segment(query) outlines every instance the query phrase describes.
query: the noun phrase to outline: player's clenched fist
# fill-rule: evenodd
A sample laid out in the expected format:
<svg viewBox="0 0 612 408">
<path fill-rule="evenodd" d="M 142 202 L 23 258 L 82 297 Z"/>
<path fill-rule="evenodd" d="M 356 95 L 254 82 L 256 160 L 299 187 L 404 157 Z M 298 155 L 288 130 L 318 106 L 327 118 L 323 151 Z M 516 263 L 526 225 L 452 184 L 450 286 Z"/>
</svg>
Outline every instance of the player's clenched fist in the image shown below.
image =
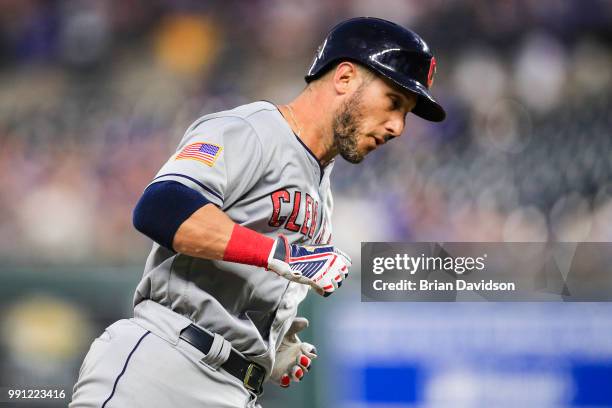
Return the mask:
<svg viewBox="0 0 612 408">
<path fill-rule="evenodd" d="M 331 245 L 314 245 L 302 246 L 288 243 L 287 239 L 281 234 L 272 249 L 268 259 L 268 269 L 289 280 L 312 286 L 320 295 L 328 296 L 341 285 L 343 280 L 347 277 L 351 263 L 350 257 Z"/>
<path fill-rule="evenodd" d="M 315 347 L 308 343 L 302 342 L 297 335 L 297 334 L 308 326 L 308 319 L 301 317 L 296 317 L 293 321 L 289 330 L 283 339 L 276 353 L 275 360 L 270 379 L 278 384 L 282 387 L 288 387 L 292 381 L 299 382 L 310 368 L 313 359 L 317 357 Z"/>
</svg>

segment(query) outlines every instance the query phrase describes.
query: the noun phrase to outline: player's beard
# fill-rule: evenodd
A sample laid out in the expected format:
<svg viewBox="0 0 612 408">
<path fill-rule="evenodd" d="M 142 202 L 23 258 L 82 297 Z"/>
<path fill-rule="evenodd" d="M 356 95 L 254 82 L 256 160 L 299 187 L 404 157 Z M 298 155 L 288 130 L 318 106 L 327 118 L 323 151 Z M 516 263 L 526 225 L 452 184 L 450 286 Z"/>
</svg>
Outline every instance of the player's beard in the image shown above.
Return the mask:
<svg viewBox="0 0 612 408">
<path fill-rule="evenodd" d="M 358 147 L 358 139 L 360 132 L 363 119 L 361 114 L 362 96 L 362 86 L 360 86 L 352 96 L 340 108 L 333 121 L 332 125 L 335 147 L 340 155 L 346 160 L 351 163 L 356 164 L 360 162 L 364 159 L 366 152 L 359 152 Z"/>
</svg>

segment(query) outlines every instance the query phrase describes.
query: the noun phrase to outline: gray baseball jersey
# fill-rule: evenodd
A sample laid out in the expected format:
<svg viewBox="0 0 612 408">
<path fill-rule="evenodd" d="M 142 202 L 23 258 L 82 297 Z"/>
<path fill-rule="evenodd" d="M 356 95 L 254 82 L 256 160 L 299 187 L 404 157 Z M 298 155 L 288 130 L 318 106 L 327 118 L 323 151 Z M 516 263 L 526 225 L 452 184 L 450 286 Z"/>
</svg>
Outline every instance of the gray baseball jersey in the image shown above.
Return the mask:
<svg viewBox="0 0 612 408">
<path fill-rule="evenodd" d="M 202 117 L 189 127 L 176 152 L 159 171 L 153 182 L 172 180 L 183 184 L 199 192 L 226 213 L 233 221 L 270 237 L 275 237 L 280 233 L 286 235 L 290 243 L 312 244 L 330 242 L 332 201 L 329 178 L 334 162 L 322 168 L 314 155 L 293 132 L 275 105 L 262 101 Z M 154 301 L 188 318 L 198 325 L 222 336 L 235 348 L 270 371 L 273 364 L 275 352 L 307 292 L 307 286 L 291 282 L 265 269 L 241 264 L 195 258 L 173 252 L 154 243 L 146 264 L 143 277 L 137 288 L 134 299 L 135 306 L 146 300 Z"/>
</svg>

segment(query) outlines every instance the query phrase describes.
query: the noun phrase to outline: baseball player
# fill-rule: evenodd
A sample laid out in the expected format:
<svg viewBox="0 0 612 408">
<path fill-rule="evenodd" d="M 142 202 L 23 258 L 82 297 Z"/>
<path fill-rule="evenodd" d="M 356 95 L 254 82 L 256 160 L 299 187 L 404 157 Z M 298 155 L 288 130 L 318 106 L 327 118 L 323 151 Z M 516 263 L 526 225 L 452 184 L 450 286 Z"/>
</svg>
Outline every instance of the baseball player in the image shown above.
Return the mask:
<svg viewBox="0 0 612 408">
<path fill-rule="evenodd" d="M 333 203 L 329 178 L 337 155 L 352 163 L 358 163 L 370 152 L 403 133 L 406 114 L 410 111 L 430 121 L 442 121 L 446 113 L 429 93 L 437 63 L 425 42 L 415 33 L 393 23 L 375 18 L 354 18 L 336 25 L 322 43 L 306 76 L 307 87 L 293 102 L 279 106 L 263 100 L 200 118 L 189 127 L 177 149 L 149 184 L 134 211 L 134 227 L 155 241 L 134 297 L 134 318 L 113 323 L 93 343 L 81 367 L 70 407 L 254 407 L 266 381 L 286 387 L 302 378 L 317 355 L 314 346 L 301 342 L 297 334 L 309 324 L 305 318 L 297 316 L 297 308 L 310 289 L 325 297 L 337 290 L 348 275 L 351 259 L 331 244 Z"/>
</svg>

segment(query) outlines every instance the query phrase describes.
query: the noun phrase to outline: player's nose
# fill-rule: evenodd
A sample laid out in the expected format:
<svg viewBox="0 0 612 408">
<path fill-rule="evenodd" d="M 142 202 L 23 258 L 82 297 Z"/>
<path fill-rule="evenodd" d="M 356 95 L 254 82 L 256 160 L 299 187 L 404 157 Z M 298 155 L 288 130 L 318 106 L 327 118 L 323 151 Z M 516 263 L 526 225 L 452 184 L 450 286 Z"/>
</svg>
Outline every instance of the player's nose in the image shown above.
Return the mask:
<svg viewBox="0 0 612 408">
<path fill-rule="evenodd" d="M 401 115 L 395 115 L 386 122 L 385 127 L 386 132 L 392 137 L 397 137 L 401 135 L 403 131 L 404 127 L 404 117 Z"/>
</svg>

